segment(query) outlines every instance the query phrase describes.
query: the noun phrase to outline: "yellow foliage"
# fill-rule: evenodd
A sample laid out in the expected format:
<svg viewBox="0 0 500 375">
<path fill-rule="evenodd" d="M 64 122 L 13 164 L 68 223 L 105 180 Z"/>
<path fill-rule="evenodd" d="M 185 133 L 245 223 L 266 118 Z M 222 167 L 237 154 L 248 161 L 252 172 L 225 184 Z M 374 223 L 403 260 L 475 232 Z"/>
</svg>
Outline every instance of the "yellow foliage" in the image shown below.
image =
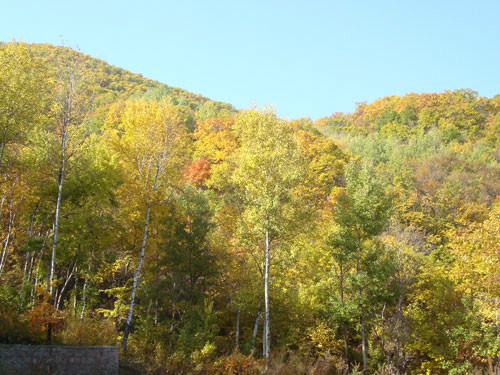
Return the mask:
<svg viewBox="0 0 500 375">
<path fill-rule="evenodd" d="M 490 211 L 487 219 L 482 223 L 470 224 L 467 228 L 454 231 L 450 234 L 450 249 L 455 261 L 451 274 L 458 284 L 459 288 L 466 293 L 474 295 L 480 306 L 481 311 L 485 318 L 494 321 L 498 321 L 498 313 L 500 306 L 500 206 L 497 202 Z"/>
</svg>

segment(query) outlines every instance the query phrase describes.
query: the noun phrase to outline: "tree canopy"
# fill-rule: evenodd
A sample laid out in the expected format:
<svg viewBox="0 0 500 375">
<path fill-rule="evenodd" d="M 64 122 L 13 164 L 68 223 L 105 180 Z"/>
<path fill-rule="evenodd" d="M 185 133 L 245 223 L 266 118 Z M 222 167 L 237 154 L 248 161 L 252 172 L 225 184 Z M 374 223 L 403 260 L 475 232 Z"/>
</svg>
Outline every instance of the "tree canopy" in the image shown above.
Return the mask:
<svg viewBox="0 0 500 375">
<path fill-rule="evenodd" d="M 354 113 L 338 113 L 313 121 L 307 118 L 288 121 L 278 117 L 272 108 L 244 110 L 147 79 L 68 48 L 12 42 L 0 45 L 0 344 L 120 345 L 120 357 L 153 374 L 337 374 L 446 374 L 497 373 L 500 366 L 499 286 L 500 242 L 500 96 L 486 98 L 469 89 L 381 98 L 371 103 L 359 103 Z"/>
</svg>

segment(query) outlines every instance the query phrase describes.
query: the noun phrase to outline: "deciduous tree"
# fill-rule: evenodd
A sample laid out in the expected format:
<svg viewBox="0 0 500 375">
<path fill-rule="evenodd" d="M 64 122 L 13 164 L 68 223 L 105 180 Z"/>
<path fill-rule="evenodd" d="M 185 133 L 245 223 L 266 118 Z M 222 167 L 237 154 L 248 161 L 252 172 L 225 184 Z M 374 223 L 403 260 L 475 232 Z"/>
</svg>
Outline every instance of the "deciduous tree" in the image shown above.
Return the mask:
<svg viewBox="0 0 500 375">
<path fill-rule="evenodd" d="M 264 285 L 264 327 L 263 350 L 267 365 L 269 364 L 270 352 L 270 301 L 269 294 L 271 257 L 272 245 L 287 233 L 295 219 L 292 214 L 295 202 L 293 191 L 304 178 L 304 171 L 297 142 L 290 128 L 286 122 L 277 118 L 275 114 L 269 110 L 262 111 L 251 110 L 241 113 L 237 120 L 236 127 L 241 142 L 241 146 L 234 160 L 236 167 L 233 176 L 233 182 L 240 189 L 245 206 L 242 228 L 252 233 L 252 237 L 264 243 L 263 269 Z"/>
</svg>

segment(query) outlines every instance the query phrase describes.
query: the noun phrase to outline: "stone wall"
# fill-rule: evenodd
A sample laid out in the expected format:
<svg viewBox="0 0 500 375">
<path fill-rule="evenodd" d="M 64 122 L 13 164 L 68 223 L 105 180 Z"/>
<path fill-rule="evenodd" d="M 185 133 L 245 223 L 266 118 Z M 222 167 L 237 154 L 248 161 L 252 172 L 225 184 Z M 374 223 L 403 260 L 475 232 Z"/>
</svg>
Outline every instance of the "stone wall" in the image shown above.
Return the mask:
<svg viewBox="0 0 500 375">
<path fill-rule="evenodd" d="M 89 347 L 17 345 L 0 345 L 0 375 L 118 375 L 118 355 L 116 347 L 105 346 Z"/>
</svg>

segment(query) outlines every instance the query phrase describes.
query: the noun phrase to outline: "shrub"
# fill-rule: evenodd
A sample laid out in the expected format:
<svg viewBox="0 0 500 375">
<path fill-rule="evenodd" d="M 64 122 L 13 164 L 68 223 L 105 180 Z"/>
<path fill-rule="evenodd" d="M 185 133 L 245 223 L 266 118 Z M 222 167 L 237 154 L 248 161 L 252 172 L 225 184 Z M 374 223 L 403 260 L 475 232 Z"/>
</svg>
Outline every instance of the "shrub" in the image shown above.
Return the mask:
<svg viewBox="0 0 500 375">
<path fill-rule="evenodd" d="M 251 356 L 246 356 L 240 353 L 235 353 L 225 358 L 220 364 L 219 373 L 222 375 L 256 375 L 261 374 L 262 370 L 264 366 L 263 360 L 257 360 Z"/>
<path fill-rule="evenodd" d="M 112 321 L 105 319 L 87 317 L 81 318 L 83 319 L 75 318 L 68 319 L 66 322 L 65 328 L 58 333 L 55 339 L 62 344 L 68 345 L 85 346 L 116 345 L 117 333 L 115 325 Z"/>
<path fill-rule="evenodd" d="M 9 344 L 25 344 L 32 343 L 31 337 L 27 327 L 26 316 L 23 315 L 12 309 L 0 308 L 0 343 Z"/>
</svg>

